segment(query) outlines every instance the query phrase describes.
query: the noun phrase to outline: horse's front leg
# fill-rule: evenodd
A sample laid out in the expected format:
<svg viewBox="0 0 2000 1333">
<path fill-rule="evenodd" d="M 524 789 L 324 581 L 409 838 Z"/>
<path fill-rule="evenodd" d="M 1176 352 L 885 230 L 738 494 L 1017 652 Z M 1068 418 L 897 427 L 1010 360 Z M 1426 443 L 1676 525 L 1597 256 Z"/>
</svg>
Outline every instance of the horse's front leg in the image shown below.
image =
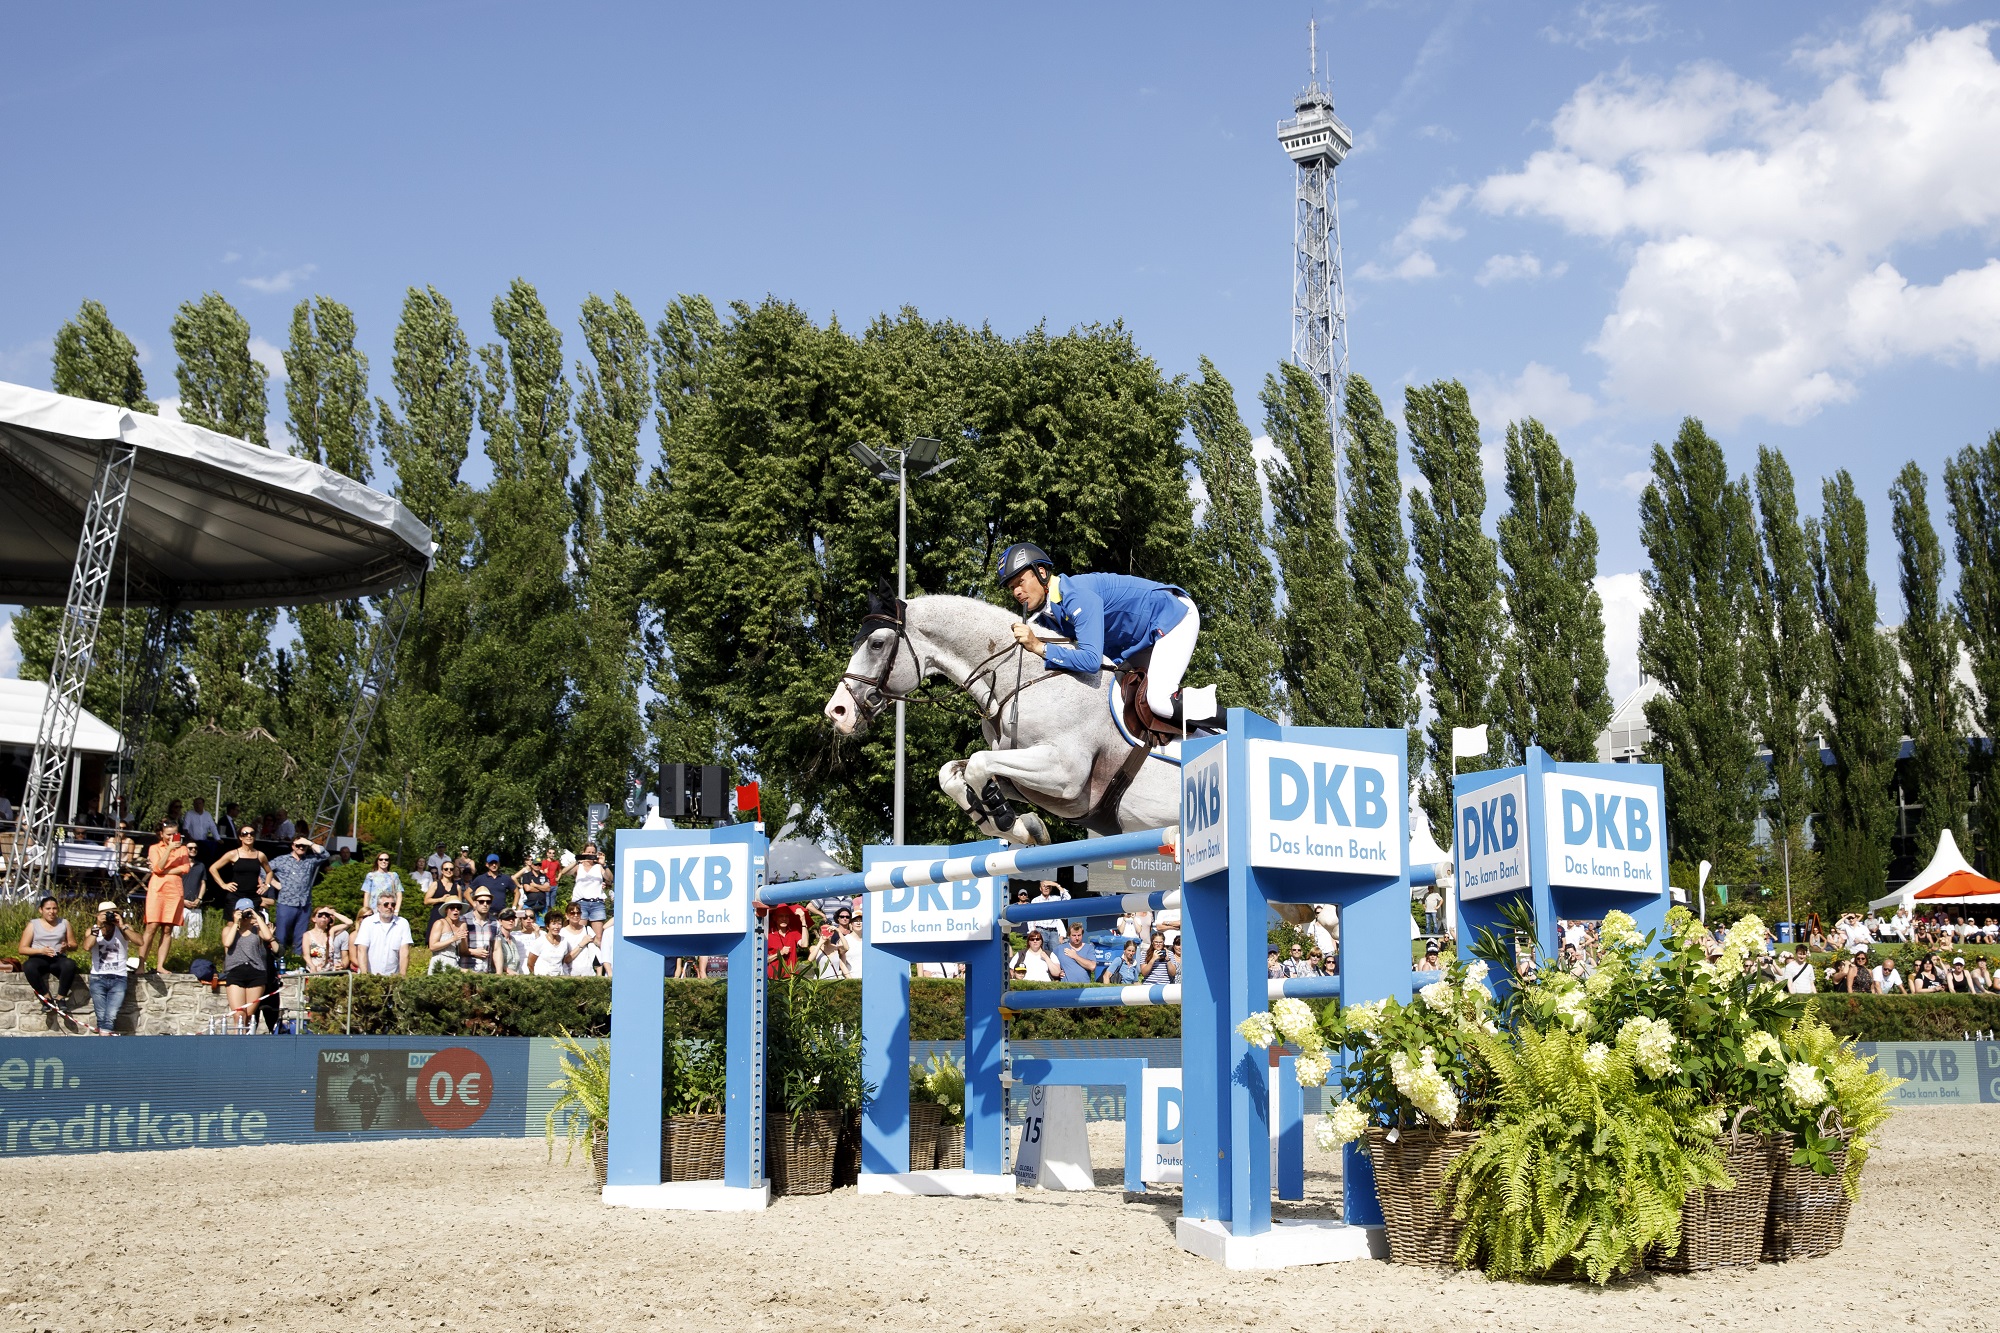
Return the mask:
<svg viewBox="0 0 2000 1333">
<path fill-rule="evenodd" d="M 980 751 L 967 760 L 962 779 L 990 811 L 997 805 L 998 823 L 1006 824 L 1006 786 L 1012 785 L 1014 793 L 1058 815 L 1070 810 L 1087 797 L 1090 768 L 1087 756 L 1053 745 L 1041 745 L 1018 749 Z M 1041 818 L 1031 812 L 1019 815 L 1013 828 L 998 828 L 999 835 L 1018 843 L 1047 843 L 1051 839 Z"/>
</svg>

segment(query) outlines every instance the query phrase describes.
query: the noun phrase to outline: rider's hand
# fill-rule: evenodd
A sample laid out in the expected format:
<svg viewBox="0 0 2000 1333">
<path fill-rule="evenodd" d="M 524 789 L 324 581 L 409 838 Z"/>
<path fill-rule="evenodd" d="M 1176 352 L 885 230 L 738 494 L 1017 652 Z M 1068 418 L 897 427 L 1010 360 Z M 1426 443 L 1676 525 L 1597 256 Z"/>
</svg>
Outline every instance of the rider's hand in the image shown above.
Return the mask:
<svg viewBox="0 0 2000 1333">
<path fill-rule="evenodd" d="M 1018 644 L 1039 655 L 1045 655 L 1045 643 L 1034 631 L 1032 627 L 1024 623 L 1016 623 L 1011 626 L 1013 635 Z"/>
</svg>

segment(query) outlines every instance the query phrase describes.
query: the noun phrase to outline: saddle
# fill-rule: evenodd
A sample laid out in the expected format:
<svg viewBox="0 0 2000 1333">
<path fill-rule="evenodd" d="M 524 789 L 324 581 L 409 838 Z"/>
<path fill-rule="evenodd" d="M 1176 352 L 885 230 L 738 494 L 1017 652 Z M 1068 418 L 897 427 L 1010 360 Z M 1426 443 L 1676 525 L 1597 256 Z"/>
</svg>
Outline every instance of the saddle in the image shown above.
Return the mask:
<svg viewBox="0 0 2000 1333">
<path fill-rule="evenodd" d="M 1157 749 L 1182 739 L 1182 720 L 1178 715 L 1162 718 L 1156 715 L 1146 703 L 1146 686 L 1150 664 L 1150 648 L 1130 659 L 1119 669 L 1117 678 L 1122 702 L 1122 717 L 1126 731 L 1133 738 L 1143 740 L 1149 748 Z M 1188 719 L 1186 734 L 1190 737 L 1217 733 L 1220 729 L 1219 718 Z"/>
</svg>

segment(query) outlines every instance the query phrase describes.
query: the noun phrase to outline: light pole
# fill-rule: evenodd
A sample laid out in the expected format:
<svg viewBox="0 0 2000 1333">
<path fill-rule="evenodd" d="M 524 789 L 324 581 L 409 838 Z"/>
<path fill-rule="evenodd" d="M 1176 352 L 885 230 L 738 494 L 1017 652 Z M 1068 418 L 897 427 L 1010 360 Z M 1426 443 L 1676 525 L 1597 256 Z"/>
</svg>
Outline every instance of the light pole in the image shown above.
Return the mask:
<svg viewBox="0 0 2000 1333">
<path fill-rule="evenodd" d="M 909 470 L 912 465 L 926 469 L 916 475 L 918 480 L 937 474 L 959 461 L 955 458 L 940 461 L 941 441 L 927 437 L 916 437 L 899 449 L 888 449 L 879 454 L 865 443 L 851 443 L 850 453 L 878 479 L 898 486 L 897 571 L 896 596 L 900 602 L 906 595 L 906 559 Z M 893 798 L 893 843 L 901 845 L 905 840 L 905 704 L 903 699 L 895 700 L 895 728 Z M 893 454 L 897 462 L 892 469 L 882 455 Z"/>
</svg>

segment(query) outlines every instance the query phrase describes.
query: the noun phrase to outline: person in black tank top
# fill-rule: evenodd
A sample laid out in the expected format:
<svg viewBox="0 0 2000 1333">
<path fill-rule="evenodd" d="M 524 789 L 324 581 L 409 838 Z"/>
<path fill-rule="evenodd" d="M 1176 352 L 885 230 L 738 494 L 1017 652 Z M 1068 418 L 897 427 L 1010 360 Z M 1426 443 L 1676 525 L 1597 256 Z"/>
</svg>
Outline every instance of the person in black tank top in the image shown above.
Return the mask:
<svg viewBox="0 0 2000 1333">
<path fill-rule="evenodd" d="M 209 869 L 209 877 L 216 889 L 222 892 L 225 905 L 239 898 L 247 898 L 259 903 L 264 896 L 261 885 L 268 868 L 267 858 L 254 847 L 255 830 L 246 824 L 238 829 L 239 839 L 235 847 L 217 857 Z"/>
</svg>

